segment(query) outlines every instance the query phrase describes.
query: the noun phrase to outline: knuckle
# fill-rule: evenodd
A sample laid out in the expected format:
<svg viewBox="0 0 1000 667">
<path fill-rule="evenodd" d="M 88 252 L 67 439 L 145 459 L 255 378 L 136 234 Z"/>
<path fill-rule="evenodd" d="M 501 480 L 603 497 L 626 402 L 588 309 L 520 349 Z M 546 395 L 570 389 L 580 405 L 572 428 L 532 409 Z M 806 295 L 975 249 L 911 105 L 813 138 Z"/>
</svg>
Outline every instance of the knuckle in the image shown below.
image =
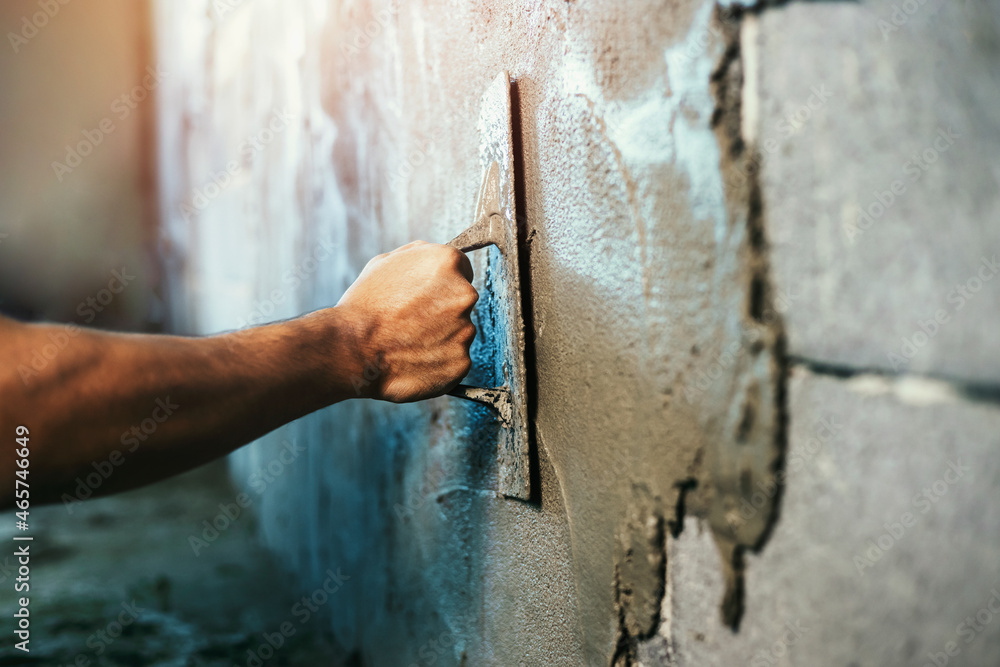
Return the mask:
<svg viewBox="0 0 1000 667">
<path fill-rule="evenodd" d="M 451 246 L 444 246 L 447 250 L 449 257 L 455 266 L 459 266 L 469 261 L 467 256 L 458 248 Z"/>
</svg>

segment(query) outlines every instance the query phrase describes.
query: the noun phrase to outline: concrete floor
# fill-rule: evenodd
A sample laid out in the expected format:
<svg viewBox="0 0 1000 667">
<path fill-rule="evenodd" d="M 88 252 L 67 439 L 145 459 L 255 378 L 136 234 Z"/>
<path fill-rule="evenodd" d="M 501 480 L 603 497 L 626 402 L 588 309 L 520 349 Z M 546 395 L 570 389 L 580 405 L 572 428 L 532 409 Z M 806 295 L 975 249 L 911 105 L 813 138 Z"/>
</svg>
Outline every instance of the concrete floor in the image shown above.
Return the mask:
<svg viewBox="0 0 1000 667">
<path fill-rule="evenodd" d="M 228 481 L 223 461 L 166 482 L 113 497 L 73 504 L 71 514 L 63 504 L 31 509 L 31 648 L 29 655 L 13 648 L 11 621 L 4 621 L 0 653 L 0 666 L 19 665 L 129 667 L 226 667 L 259 665 L 252 654 L 265 642 L 262 633 L 275 634 L 283 622 L 292 622 L 295 632 L 263 665 L 344 665 L 335 648 L 322 638 L 323 611 L 337 613 L 337 609 L 321 610 L 305 622 L 291 612 L 297 600 L 311 591 L 301 591 L 257 543 L 254 516 L 245 512 L 196 556 L 188 537 L 205 529 L 202 522 L 219 514 L 219 503 L 232 503 L 237 494 Z M 0 550 L 0 607 L 6 617 L 15 607 L 15 561 L 12 546 Z M 14 520 L 12 512 L 0 515 L 0 542 L 13 546 Z M 124 605 L 135 604 L 135 621 L 123 626 L 119 637 L 117 622 Z"/>
</svg>

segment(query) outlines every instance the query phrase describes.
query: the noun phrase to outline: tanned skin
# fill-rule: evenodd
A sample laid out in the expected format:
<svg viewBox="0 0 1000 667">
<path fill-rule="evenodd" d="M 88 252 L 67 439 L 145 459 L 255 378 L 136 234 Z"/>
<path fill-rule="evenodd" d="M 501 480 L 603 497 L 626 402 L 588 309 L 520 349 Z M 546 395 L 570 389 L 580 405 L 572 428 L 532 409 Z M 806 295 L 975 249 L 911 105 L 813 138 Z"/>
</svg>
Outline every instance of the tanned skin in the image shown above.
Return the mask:
<svg viewBox="0 0 1000 667">
<path fill-rule="evenodd" d="M 15 482 L 15 428 L 22 424 L 30 430 L 30 496 L 32 503 L 53 502 L 74 491 L 76 479 L 94 472 L 93 462 L 106 461 L 116 449 L 126 459 L 99 488 L 100 495 L 145 485 L 188 470 L 222 456 L 288 422 L 345 399 L 362 397 L 402 403 L 438 396 L 455 386 L 471 367 L 469 349 L 477 331 L 469 318 L 479 295 L 472 286 L 472 266 L 462 252 L 448 246 L 417 241 L 371 260 L 337 305 L 295 319 L 208 338 L 110 333 L 83 329 L 35 375 L 24 380 L 18 370 L 65 328 L 59 325 L 26 324 L 0 317 L 0 441 L 9 451 L 0 457 L 0 506 L 13 507 Z M 133 452 L 123 445 L 123 436 L 152 416 L 163 419 Z M 160 404 L 176 406 L 168 417 Z"/>
</svg>

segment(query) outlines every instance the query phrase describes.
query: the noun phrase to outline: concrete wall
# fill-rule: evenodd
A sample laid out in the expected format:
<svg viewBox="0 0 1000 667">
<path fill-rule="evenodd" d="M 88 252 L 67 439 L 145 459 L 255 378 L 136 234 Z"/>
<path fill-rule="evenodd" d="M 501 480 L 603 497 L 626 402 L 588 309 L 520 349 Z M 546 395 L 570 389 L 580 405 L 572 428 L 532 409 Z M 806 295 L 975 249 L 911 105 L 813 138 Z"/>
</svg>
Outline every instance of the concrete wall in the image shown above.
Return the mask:
<svg viewBox="0 0 1000 667">
<path fill-rule="evenodd" d="M 540 501 L 527 504 L 496 497 L 495 427 L 485 413 L 448 397 L 405 407 L 352 400 L 292 424 L 232 457 L 237 482 L 274 458 L 284 437 L 308 443 L 308 453 L 270 478 L 257 506 L 266 541 L 313 587 L 337 566 L 352 577 L 331 604 L 328 622 L 345 655 L 364 665 L 853 665 L 922 664 L 938 653 L 956 664 L 992 664 L 1000 651 L 1000 622 L 987 607 L 993 586 L 1000 590 L 997 286 L 991 262 L 1000 243 L 995 155 L 1000 141 L 996 60 L 1000 22 L 995 3 L 809 3 L 722 7 L 701 0 L 484 2 L 252 1 L 157 2 L 160 64 L 171 73 L 161 98 L 161 195 L 176 328 L 204 334 L 332 305 L 370 256 L 416 238 L 445 241 L 469 224 L 479 183 L 479 98 L 501 68 L 512 74 L 524 170 L 523 211 Z M 487 259 L 475 254 L 480 286 Z"/>
</svg>

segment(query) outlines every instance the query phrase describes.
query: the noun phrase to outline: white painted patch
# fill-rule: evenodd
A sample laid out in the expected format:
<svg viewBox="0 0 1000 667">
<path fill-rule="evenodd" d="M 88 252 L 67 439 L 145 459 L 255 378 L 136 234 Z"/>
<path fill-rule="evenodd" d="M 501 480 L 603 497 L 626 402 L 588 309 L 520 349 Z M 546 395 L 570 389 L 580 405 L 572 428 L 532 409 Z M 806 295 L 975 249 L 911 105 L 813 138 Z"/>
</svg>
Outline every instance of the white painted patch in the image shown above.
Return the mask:
<svg viewBox="0 0 1000 667">
<path fill-rule="evenodd" d="M 897 381 L 895 385 L 895 393 L 902 403 L 919 406 L 923 406 L 946 403 L 953 403 L 959 400 L 959 396 L 953 387 L 946 382 L 913 376 L 906 376 Z"/>
<path fill-rule="evenodd" d="M 713 30 L 711 22 L 714 3 L 705 3 L 698 12 L 685 40 L 664 53 L 668 68 L 672 96 L 665 101 L 671 115 L 675 148 L 674 163 L 689 176 L 691 205 L 696 220 L 713 220 L 716 243 L 722 243 L 726 232 L 726 212 L 718 144 L 710 123 L 715 104 L 710 88 L 710 79 L 713 68 L 721 53 L 719 40 L 706 38 Z M 690 53 L 698 53 L 698 48 L 703 42 L 709 46 L 694 58 L 690 57 Z"/>
<path fill-rule="evenodd" d="M 861 395 L 870 396 L 876 396 L 888 394 L 891 390 L 891 384 L 888 379 L 882 376 L 865 374 L 852 377 L 846 381 L 846 385 L 849 390 Z"/>
<path fill-rule="evenodd" d="M 718 144 L 710 123 L 715 104 L 710 87 L 711 73 L 721 53 L 721 45 L 712 22 L 713 3 L 707 1 L 698 11 L 685 39 L 664 52 L 668 80 L 646 90 L 641 97 L 618 104 L 608 104 L 595 78 L 596 65 L 584 55 L 571 50 L 562 65 L 563 87 L 567 95 L 583 95 L 591 100 L 604 121 L 608 138 L 618 149 L 627 165 L 633 169 L 655 164 L 672 163 L 689 178 L 689 192 L 694 219 L 713 221 L 716 243 L 724 239 L 726 215 Z"/>
<path fill-rule="evenodd" d="M 847 388 L 858 394 L 869 396 L 892 395 L 902 404 L 922 407 L 932 405 L 953 403 L 959 401 L 959 395 L 952 385 L 944 381 L 918 376 L 904 376 L 897 379 L 871 374 L 852 377 L 846 381 Z"/>
</svg>

